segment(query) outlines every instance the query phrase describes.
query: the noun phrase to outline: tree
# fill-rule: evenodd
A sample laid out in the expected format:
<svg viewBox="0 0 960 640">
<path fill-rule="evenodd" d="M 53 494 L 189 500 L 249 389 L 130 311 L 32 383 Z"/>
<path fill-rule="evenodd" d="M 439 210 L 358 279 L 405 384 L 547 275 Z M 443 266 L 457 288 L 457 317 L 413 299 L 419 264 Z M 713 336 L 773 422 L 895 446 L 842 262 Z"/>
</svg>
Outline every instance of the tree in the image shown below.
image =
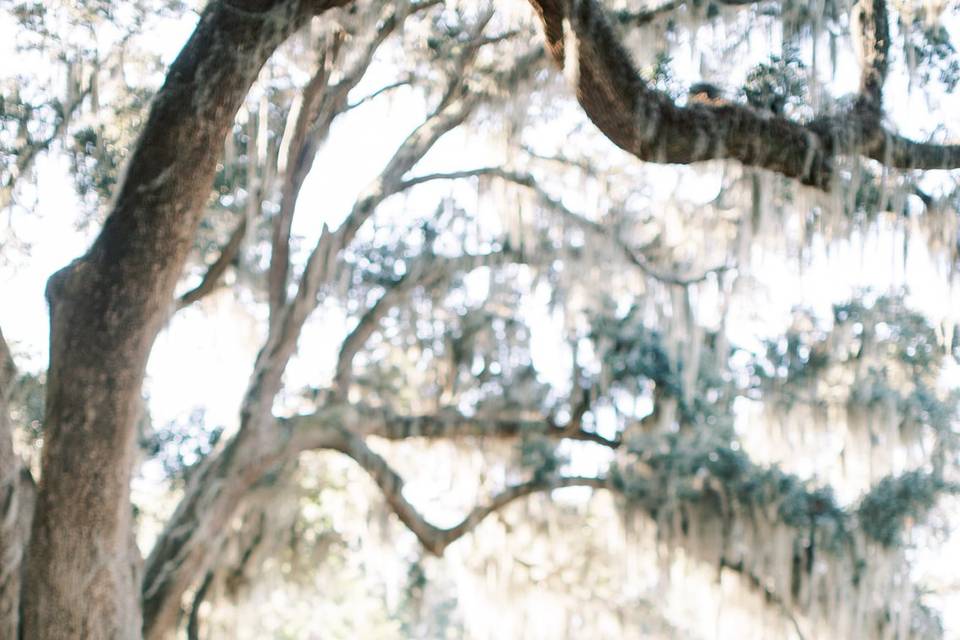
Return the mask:
<svg viewBox="0 0 960 640">
<path fill-rule="evenodd" d="M 51 337 L 38 487 L 14 449 L 8 404 L 17 377 L 8 345 L 0 339 L 0 466 L 4 471 L 0 598 L 4 633 L 30 638 L 167 636 L 181 623 L 196 637 L 200 605 L 227 565 L 227 523 L 237 517 L 257 528 L 257 492 L 278 496 L 303 452 L 332 449 L 368 471 L 390 508 L 430 553 L 439 555 L 490 515 L 533 493 L 578 486 L 615 493 L 627 515 L 653 518 L 664 540 L 721 571 L 736 573 L 788 619 L 798 635 L 922 636 L 936 631 L 910 581 L 901 532 L 954 486 L 956 398 L 937 389 L 950 329 L 939 331 L 895 296 L 863 296 L 836 308 L 828 326 L 798 312 L 796 328 L 753 354 L 731 348 L 725 327 L 701 327 L 697 286 L 735 298 L 735 281 L 750 270 L 749 245 L 774 206 L 847 221 L 920 209 L 931 226 L 955 219 L 953 195 L 922 172 L 958 168 L 958 146 L 902 137 L 887 121 L 883 99 L 894 37 L 887 2 L 825 3 L 826 19 L 788 3 L 666 3 L 644 11 L 612 10 L 593 0 L 532 3 L 552 67 L 561 66 L 586 116 L 608 140 L 639 159 L 605 179 L 599 158 L 569 147 L 549 156 L 519 146 L 529 121 L 507 137 L 517 161 L 496 166 L 429 172 L 416 169 L 440 139 L 479 115 L 495 123 L 525 95 L 550 107 L 562 102 L 543 74 L 542 44 L 524 50 L 527 24 L 513 24 L 489 11 L 447 11 L 431 0 L 385 7 L 307 0 L 211 2 L 153 98 L 120 178 L 105 129 L 71 123 L 95 97 L 106 63 L 93 54 L 72 62 L 68 95 L 40 107 L 21 96 L 3 97 L 5 125 L 18 132 L 3 186 L 7 206 L 38 155 L 72 137 L 75 177 L 92 200 L 109 193 L 109 212 L 91 249 L 48 281 Z M 186 475 L 181 499 L 144 561 L 137 548 L 129 482 L 136 463 L 144 374 L 154 340 L 173 314 L 221 288 L 227 272 L 246 273 L 266 296 L 267 327 L 232 436 L 208 446 Z M 312 249 L 296 262 L 292 231 L 298 197 L 331 126 L 357 105 L 417 81 L 430 107 L 336 228 L 324 227 Z M 660 51 L 649 78 L 638 71 L 623 40 L 678 28 L 678 15 L 703 23 L 723 14 L 769 20 L 781 30 L 782 51 L 751 69 L 738 96 L 677 97 L 666 51 Z M 403 493 L 401 476 L 370 441 L 476 439 L 522 443 L 507 481 L 450 529 L 432 525 Z M 788 424 L 848 408 L 848 447 L 871 465 L 864 496 L 847 507 L 808 479 L 753 461 L 733 428 L 735 398 L 759 398 Z M 684 266 L 681 248 L 656 216 L 641 217 L 631 201 L 630 180 L 646 179 L 640 160 L 660 165 L 735 159 L 741 166 L 711 206 L 722 211 L 724 197 L 741 205 L 737 219 L 717 218 L 699 259 Z M 538 212 L 533 220 L 507 215 L 508 234 L 467 229 L 471 214 L 449 198 L 413 226 L 395 225 L 385 240 L 360 233 L 388 198 L 433 184 L 466 180 L 510 194 L 494 205 Z M 283 411 L 284 376 L 305 326 L 319 304 L 352 300 L 356 324 L 341 342 L 331 385 L 312 391 L 308 412 Z M 531 364 L 529 334 L 516 309 L 529 273 L 547 282 L 570 323 L 573 380 L 562 398 Z M 862 54 L 858 92 L 847 101 L 825 97 L 828 87 L 807 70 L 799 47 L 845 31 L 849 14 Z M 430 34 L 401 48 L 412 71 L 360 101 L 349 101 L 379 51 L 409 20 Z M 952 45 L 934 16 L 917 13 L 896 22 L 907 51 L 952 70 Z M 269 68 L 316 58 L 305 83 L 261 83 L 257 107 L 244 106 L 249 91 L 281 45 L 288 57 Z M 612 450 L 603 474 L 570 475 L 562 454 L 572 441 Z M 581 213 L 556 178 L 575 170 L 600 193 L 605 216 Z M 483 266 L 493 275 L 484 303 L 446 312 L 449 291 L 468 291 L 461 278 Z M 407 382 L 390 384 L 390 370 L 362 357 L 379 334 L 381 356 L 393 358 Z M 912 431 L 905 460 L 875 459 L 880 448 L 899 446 L 891 434 Z M 44 9 L 23 4 L 17 14 L 23 28 L 60 42 L 35 26 Z M 417 379 L 400 356 L 414 346 L 433 375 Z M 270 247 L 266 268 L 244 264 L 244 244 Z M 176 293 L 194 251 L 200 254 L 193 288 Z M 610 285 L 598 288 L 571 276 L 570 270 L 603 275 Z M 957 264 L 956 226 L 938 255 Z M 599 427 L 604 410 L 617 414 L 612 434 Z M 418 328 L 427 317 L 442 318 L 443 331 Z M 846 394 L 824 394 L 832 380 L 845 380 Z M 98 5 L 90 12 L 109 23 L 120 20 Z M 242 526 L 239 538 L 263 539 Z M 180 620 L 188 595 L 196 606 Z M 334 30 L 329 12 L 343 5 Z M 805 208 L 796 193 L 816 200 Z"/>
</svg>

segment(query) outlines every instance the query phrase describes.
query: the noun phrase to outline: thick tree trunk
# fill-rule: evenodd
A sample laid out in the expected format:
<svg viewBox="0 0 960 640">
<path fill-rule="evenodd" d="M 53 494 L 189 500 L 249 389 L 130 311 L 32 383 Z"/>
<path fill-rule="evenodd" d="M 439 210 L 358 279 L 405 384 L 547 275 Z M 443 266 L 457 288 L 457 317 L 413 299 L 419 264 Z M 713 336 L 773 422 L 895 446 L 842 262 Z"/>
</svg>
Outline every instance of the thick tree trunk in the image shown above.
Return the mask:
<svg viewBox="0 0 960 640">
<path fill-rule="evenodd" d="M 73 638 L 138 638 L 141 633 L 139 558 L 131 546 L 131 512 L 129 487 L 142 382 L 149 351 L 172 306 L 172 296 L 211 185 L 217 161 L 236 112 L 260 69 L 276 47 L 310 16 L 334 4 L 320 0 L 238 0 L 209 4 L 197 28 L 171 69 L 155 100 L 104 228 L 88 253 L 50 278 L 47 294 L 51 309 L 51 336 L 42 474 L 27 561 L 28 577 L 23 594 L 23 635 L 34 640 Z"/>
</svg>

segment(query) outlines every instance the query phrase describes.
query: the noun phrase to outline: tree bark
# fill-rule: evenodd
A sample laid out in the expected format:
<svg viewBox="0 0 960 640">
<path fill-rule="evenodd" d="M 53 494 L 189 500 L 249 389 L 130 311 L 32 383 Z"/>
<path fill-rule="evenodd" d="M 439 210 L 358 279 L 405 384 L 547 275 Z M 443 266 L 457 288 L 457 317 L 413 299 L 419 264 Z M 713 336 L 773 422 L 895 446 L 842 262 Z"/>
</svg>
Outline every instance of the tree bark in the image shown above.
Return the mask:
<svg viewBox="0 0 960 640">
<path fill-rule="evenodd" d="M 23 593 L 23 636 L 35 640 L 70 638 L 138 638 L 141 632 L 139 555 L 132 547 L 132 513 L 129 498 L 129 480 L 134 457 L 135 428 L 146 361 L 155 337 L 173 309 L 172 296 L 212 184 L 215 166 L 237 110 L 271 52 L 310 16 L 335 4 L 324 0 L 240 0 L 211 3 L 203 13 L 197 28 L 171 68 L 153 104 L 104 228 L 87 254 L 52 276 L 46 292 L 51 310 L 51 336 L 42 473 L 27 560 L 28 576 Z"/>
</svg>

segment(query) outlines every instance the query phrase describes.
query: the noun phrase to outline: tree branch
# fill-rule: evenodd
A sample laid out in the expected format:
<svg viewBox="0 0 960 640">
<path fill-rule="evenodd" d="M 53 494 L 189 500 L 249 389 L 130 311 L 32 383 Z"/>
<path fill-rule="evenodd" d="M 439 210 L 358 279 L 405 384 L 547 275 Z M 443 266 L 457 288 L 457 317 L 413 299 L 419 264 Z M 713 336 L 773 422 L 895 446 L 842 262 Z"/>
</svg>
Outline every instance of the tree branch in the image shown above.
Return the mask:
<svg viewBox="0 0 960 640">
<path fill-rule="evenodd" d="M 316 155 L 334 120 L 352 107 L 347 101 L 348 94 L 362 79 L 380 46 L 409 16 L 439 4 L 439 0 L 422 0 L 415 3 L 400 3 L 399 8 L 389 8 L 374 34 L 365 45 L 359 57 L 336 84 L 328 85 L 329 67 L 336 59 L 342 43 L 339 35 L 330 46 L 329 55 L 322 57 L 315 74 L 305 88 L 301 97 L 292 135 L 286 144 L 286 156 L 283 162 L 284 179 L 281 188 L 281 207 L 274 221 L 271 259 L 268 276 L 271 321 L 276 317 L 287 300 L 286 289 L 289 277 L 289 250 L 290 232 L 296 203 L 303 183 L 312 168 Z"/>
<path fill-rule="evenodd" d="M 428 289 L 436 287 L 460 273 L 466 273 L 480 266 L 490 266 L 506 262 L 514 258 L 504 252 L 452 257 L 439 256 L 428 250 L 409 264 L 406 273 L 393 284 L 389 286 L 381 297 L 361 317 L 357 325 L 342 343 L 339 353 L 333 387 L 335 394 L 342 398 L 346 395 L 352 376 L 352 363 L 357 354 L 377 329 L 380 321 L 391 309 L 399 305 L 414 288 L 421 287 Z"/>
<path fill-rule="evenodd" d="M 672 13 L 686 4 L 686 0 L 669 0 L 656 6 L 646 9 L 638 11 L 632 11 L 625 9 L 614 12 L 613 17 L 618 23 L 633 26 L 642 26 L 648 24 L 665 15 Z"/>
<path fill-rule="evenodd" d="M 199 284 L 179 297 L 177 301 L 177 310 L 182 309 L 194 303 L 213 292 L 219 285 L 224 274 L 229 266 L 236 259 L 245 237 L 247 226 L 247 220 L 244 216 L 231 234 L 227 242 L 222 248 L 218 257 L 207 269 Z"/>
<path fill-rule="evenodd" d="M 285 304 L 271 321 L 268 336 L 257 358 L 241 408 L 239 432 L 220 454 L 208 460 L 194 477 L 175 513 L 168 522 L 146 562 L 143 583 L 145 637 L 149 640 L 160 637 L 175 618 L 183 595 L 206 568 L 211 546 L 219 539 L 222 523 L 233 514 L 250 486 L 264 471 L 288 456 L 302 441 L 302 436 L 286 432 L 287 436 L 278 440 L 272 409 L 287 364 L 294 353 L 303 325 L 318 303 L 320 288 L 328 282 L 341 251 L 384 199 L 396 193 L 399 181 L 443 135 L 463 122 L 483 96 L 462 89 L 464 80 L 460 77 L 451 78 L 451 85 L 462 88 L 451 92 L 451 99 L 441 104 L 400 146 L 378 179 L 364 191 L 339 229 L 334 232 L 325 227 L 307 262 L 294 298 Z M 314 432 L 314 442 L 323 443 L 324 434 Z M 324 122 L 322 115 L 316 122 Z"/>
<path fill-rule="evenodd" d="M 614 20 L 621 24 L 632 26 L 641 26 L 651 23 L 659 18 L 674 12 L 687 4 L 687 0 L 669 0 L 659 5 L 640 11 L 620 10 L 613 13 Z M 766 0 L 716 0 L 718 4 L 730 7 L 742 7 L 760 3 Z"/>
<path fill-rule="evenodd" d="M 876 110 L 878 118 L 882 109 L 882 93 L 889 66 L 889 49 L 890 43 L 889 20 L 886 0 L 860 0 L 854 8 L 855 18 L 852 22 L 860 32 L 856 34 L 859 38 L 861 49 L 861 62 L 860 97 L 865 100 Z"/>
<path fill-rule="evenodd" d="M 427 174 L 408 179 L 403 182 L 402 189 L 408 189 L 427 182 L 439 180 L 453 180 L 474 177 L 493 177 L 525 187 L 536 193 L 544 205 L 558 213 L 566 220 L 615 244 L 629 262 L 654 279 L 666 284 L 681 286 L 686 286 L 704 281 L 713 273 L 719 274 L 731 268 L 728 264 L 708 269 L 694 276 L 682 276 L 661 271 L 652 265 L 646 256 L 617 235 L 613 230 L 572 211 L 545 191 L 532 174 L 515 172 L 496 167 L 488 167 L 452 172 Z"/>
<path fill-rule="evenodd" d="M 480 94 L 468 93 L 448 102 L 432 114 L 405 139 L 376 180 L 363 191 L 339 229 L 332 231 L 325 226 L 317 243 L 308 258 L 295 297 L 285 306 L 272 323 L 266 343 L 258 356 L 244 405 L 248 410 L 255 405 L 260 407 L 261 424 L 268 418 L 273 396 L 279 391 L 282 372 L 289 358 L 293 355 L 302 326 L 316 306 L 320 287 L 327 282 L 334 269 L 335 262 L 340 253 L 353 239 L 361 226 L 384 200 L 402 191 L 402 178 L 430 149 L 442 136 L 462 123 L 481 100 Z M 458 84 L 462 82 L 459 78 L 451 82 Z"/>
<path fill-rule="evenodd" d="M 349 104 L 346 108 L 347 111 L 357 108 L 368 102 L 373 100 L 383 94 L 404 86 L 408 86 L 414 83 L 411 77 L 388 84 L 361 98 L 355 102 Z"/>
<path fill-rule="evenodd" d="M 213 581 L 214 575 L 212 571 L 208 571 L 200 585 L 195 593 L 188 618 L 186 631 L 188 640 L 200 640 L 200 629 L 199 610 Z"/>
<path fill-rule="evenodd" d="M 432 414 L 416 415 L 397 414 L 381 408 L 373 408 L 360 404 L 333 401 L 312 414 L 303 414 L 281 419 L 280 423 L 291 433 L 290 450 L 301 451 L 328 447 L 336 429 L 343 429 L 362 437 L 374 436 L 390 440 L 421 438 L 430 440 L 463 438 L 467 437 L 505 439 L 528 434 L 538 434 L 553 438 L 590 442 L 612 449 L 618 449 L 622 442 L 618 439 L 608 439 L 595 432 L 563 425 L 554 425 L 550 419 L 485 416 L 466 417 L 455 409 L 443 410 Z"/>
<path fill-rule="evenodd" d="M 380 488 L 392 510 L 409 530 L 413 532 L 424 547 L 434 555 L 441 556 L 449 545 L 473 530 L 488 516 L 502 509 L 517 499 L 539 492 L 568 487 L 580 486 L 598 488 L 604 488 L 607 484 L 604 479 L 593 477 L 561 477 L 549 479 L 535 479 L 521 484 L 510 486 L 490 498 L 488 502 L 477 506 L 458 524 L 450 528 L 442 528 L 429 523 L 403 495 L 403 480 L 382 457 L 370 449 L 362 439 L 347 431 L 343 431 L 343 441 L 333 448 L 349 456 L 365 469 Z"/>
<path fill-rule="evenodd" d="M 914 142 L 883 129 L 874 109 L 855 108 L 840 117 L 819 119 L 807 125 L 732 103 L 679 106 L 667 95 L 650 87 L 637 71 L 596 0 L 530 0 L 541 20 L 550 54 L 572 80 L 579 101 L 589 118 L 616 145 L 647 162 L 686 164 L 715 159 L 735 159 L 747 166 L 764 168 L 826 191 L 831 185 L 836 158 L 842 154 L 863 155 L 891 167 L 905 169 L 950 169 L 960 167 L 960 145 L 937 145 Z M 873 76 L 868 85 L 877 84 Z"/>
<path fill-rule="evenodd" d="M 321 54 L 317 69 L 295 101 L 290 115 L 295 118 L 292 135 L 288 139 L 285 134 L 280 150 L 281 155 L 286 150 L 285 157 L 281 157 L 283 175 L 280 210 L 274 219 L 272 234 L 271 253 L 267 280 L 270 319 L 274 317 L 286 301 L 286 286 L 289 267 L 290 237 L 293 216 L 297 198 L 303 183 L 312 166 L 319 138 L 319 134 L 308 138 L 308 134 L 318 115 L 318 110 L 324 97 L 330 66 L 336 61 L 342 42 L 342 34 L 333 35 L 333 40 Z"/>
</svg>

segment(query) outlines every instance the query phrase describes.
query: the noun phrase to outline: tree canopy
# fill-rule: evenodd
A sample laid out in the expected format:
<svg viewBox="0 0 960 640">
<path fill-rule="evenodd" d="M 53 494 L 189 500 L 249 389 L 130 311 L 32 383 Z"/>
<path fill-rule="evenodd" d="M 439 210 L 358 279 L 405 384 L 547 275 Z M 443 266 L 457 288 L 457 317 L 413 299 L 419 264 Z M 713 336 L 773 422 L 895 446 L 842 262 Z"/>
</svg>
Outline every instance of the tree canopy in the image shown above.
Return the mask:
<svg viewBox="0 0 960 640">
<path fill-rule="evenodd" d="M 47 254 L 62 267 L 46 281 L 47 327 L 35 302 L 5 299 L 0 333 L 0 638 L 293 637 L 664 637 L 937 638 L 957 631 L 955 586 L 934 559 L 954 555 L 960 399 L 958 167 L 956 3 L 740 0 L 537 0 L 480 4 L 447 1 L 212 0 L 202 6 L 168 0 L 127 3 L 10 0 L 2 25 L 13 64 L 0 78 L 0 278 L 33 278 Z"/>
</svg>

